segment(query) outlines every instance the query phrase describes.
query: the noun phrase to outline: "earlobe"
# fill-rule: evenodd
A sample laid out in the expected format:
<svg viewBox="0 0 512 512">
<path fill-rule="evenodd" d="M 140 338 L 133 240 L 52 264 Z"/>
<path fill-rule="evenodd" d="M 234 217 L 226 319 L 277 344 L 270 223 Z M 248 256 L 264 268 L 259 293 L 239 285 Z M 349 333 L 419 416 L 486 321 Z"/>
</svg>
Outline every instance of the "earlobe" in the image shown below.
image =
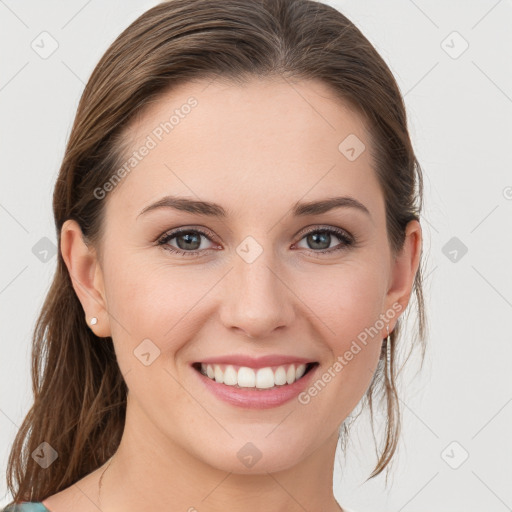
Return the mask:
<svg viewBox="0 0 512 512">
<path fill-rule="evenodd" d="M 60 246 L 63 259 L 66 265 L 76 294 L 82 305 L 87 324 L 98 337 L 107 337 L 111 335 L 103 284 L 102 273 L 95 249 L 87 245 L 84 241 L 81 228 L 75 220 L 67 220 L 62 226 Z M 96 321 L 91 322 L 92 318 L 96 318 Z"/>
</svg>

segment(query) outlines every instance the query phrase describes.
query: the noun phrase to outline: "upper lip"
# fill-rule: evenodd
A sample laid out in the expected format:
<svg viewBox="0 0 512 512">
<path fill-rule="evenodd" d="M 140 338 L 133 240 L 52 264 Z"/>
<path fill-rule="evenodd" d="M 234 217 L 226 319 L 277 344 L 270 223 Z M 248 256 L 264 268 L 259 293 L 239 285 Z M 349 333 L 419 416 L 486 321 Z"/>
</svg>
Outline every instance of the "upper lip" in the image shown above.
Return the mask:
<svg viewBox="0 0 512 512">
<path fill-rule="evenodd" d="M 208 364 L 228 364 L 253 368 L 259 368 L 289 364 L 303 364 L 314 363 L 314 360 L 305 358 L 288 355 L 268 355 L 259 357 L 255 357 L 243 355 L 234 355 L 229 355 L 207 358 L 197 362 L 199 363 Z"/>
</svg>

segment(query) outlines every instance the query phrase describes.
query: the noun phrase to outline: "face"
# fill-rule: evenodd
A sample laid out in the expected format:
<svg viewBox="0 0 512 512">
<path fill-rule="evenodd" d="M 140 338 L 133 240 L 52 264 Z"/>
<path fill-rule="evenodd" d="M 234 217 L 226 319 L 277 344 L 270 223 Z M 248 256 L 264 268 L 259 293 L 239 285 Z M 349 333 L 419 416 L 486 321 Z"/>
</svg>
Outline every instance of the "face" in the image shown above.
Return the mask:
<svg viewBox="0 0 512 512">
<path fill-rule="evenodd" d="M 184 453 L 211 466 L 236 473 L 264 473 L 290 468 L 334 441 L 340 425 L 364 395 L 375 372 L 387 323 L 391 332 L 408 299 L 415 268 L 408 251 L 401 268 L 392 257 L 386 231 L 384 200 L 370 154 L 371 141 L 359 115 L 338 100 L 322 82 L 251 81 L 243 86 L 217 82 L 187 83 L 151 105 L 130 129 L 131 151 L 138 151 L 137 163 L 105 197 L 105 228 L 94 281 L 103 309 L 83 296 L 84 309 L 94 310 L 102 336 L 112 335 L 120 368 L 129 387 L 127 429 L 156 450 Z M 330 209 L 310 206 L 334 198 L 346 198 Z M 187 205 L 181 199 L 214 205 Z M 252 466 L 246 455 L 262 458 Z"/>
</svg>

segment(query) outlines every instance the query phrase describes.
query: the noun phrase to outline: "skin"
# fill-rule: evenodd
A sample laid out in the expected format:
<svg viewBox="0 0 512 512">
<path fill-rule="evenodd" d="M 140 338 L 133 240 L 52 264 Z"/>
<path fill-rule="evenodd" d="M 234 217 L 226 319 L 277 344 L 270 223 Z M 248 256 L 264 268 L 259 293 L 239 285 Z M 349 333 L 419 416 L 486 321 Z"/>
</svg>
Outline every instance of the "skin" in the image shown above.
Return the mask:
<svg viewBox="0 0 512 512">
<path fill-rule="evenodd" d="M 86 511 L 170 510 L 210 512 L 230 510 L 259 511 L 340 511 L 332 490 L 333 465 L 339 427 L 365 394 L 377 367 L 382 341 L 387 335 L 385 325 L 307 406 L 295 400 L 267 410 L 251 410 L 234 407 L 205 392 L 190 364 L 203 358 L 235 353 L 255 355 L 292 354 L 320 362 L 319 378 L 363 331 L 397 303 L 404 310 L 409 301 L 421 251 L 421 228 L 416 220 L 408 224 L 404 248 L 394 259 L 387 238 L 384 200 L 369 151 L 371 141 L 360 116 L 341 102 L 321 81 L 253 80 L 245 85 L 200 81 L 178 87 L 153 104 L 129 129 L 134 151 L 156 127 L 193 95 L 199 103 L 107 196 L 104 236 L 98 248 L 85 246 L 78 224 L 67 220 L 61 232 L 61 250 L 87 319 L 98 317 L 98 323 L 91 327 L 98 336 L 112 336 L 119 364 L 129 389 L 126 426 L 121 444 L 104 475 L 99 501 L 98 481 L 108 463 L 72 486 L 42 502 L 53 512 Z M 230 215 L 223 220 L 162 208 L 138 216 L 142 209 L 168 194 L 220 203 Z M 200 237 L 202 254 L 194 257 L 174 254 L 153 242 L 167 231 L 180 227 L 207 229 L 215 238 Z M 366 206 L 370 215 L 349 206 L 302 218 L 290 216 L 296 201 L 312 201 L 340 195 L 352 196 Z M 343 242 L 334 235 L 318 249 L 303 230 L 330 226 L 342 228 L 357 238 L 357 244 L 315 258 L 324 247 L 343 247 Z M 356 134 L 367 148 L 355 161 L 349 161 L 337 147 L 350 134 Z M 161 351 L 160 355 L 147 367 L 132 353 L 148 337 Z M 249 265 L 235 250 L 248 235 L 261 246 L 263 253 Z M 236 453 L 250 441 L 263 456 L 251 469 L 243 466 Z M 183 247 L 184 237 L 167 242 L 174 247 Z M 389 321 L 389 333 L 395 326 L 398 314 Z"/>
</svg>

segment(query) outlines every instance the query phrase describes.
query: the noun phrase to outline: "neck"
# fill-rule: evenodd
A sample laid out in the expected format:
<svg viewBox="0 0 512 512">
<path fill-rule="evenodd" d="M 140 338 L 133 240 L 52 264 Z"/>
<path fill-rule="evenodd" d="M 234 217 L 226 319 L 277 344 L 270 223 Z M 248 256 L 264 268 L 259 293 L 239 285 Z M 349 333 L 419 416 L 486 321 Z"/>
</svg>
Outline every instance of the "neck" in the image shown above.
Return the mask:
<svg viewBox="0 0 512 512">
<path fill-rule="evenodd" d="M 120 445 L 116 453 L 99 474 L 98 482 L 100 489 L 98 500 L 102 510 L 111 511 L 143 511 L 166 510 L 172 505 L 172 510 L 215 512 L 240 509 L 243 504 L 244 512 L 255 512 L 263 509 L 275 512 L 302 512 L 306 510 L 320 510 L 328 512 L 341 512 L 341 508 L 333 496 L 332 481 L 334 459 L 338 436 L 337 431 L 321 446 L 293 466 L 276 471 L 262 471 L 243 474 L 217 468 L 201 460 L 182 447 L 171 443 L 166 439 L 148 435 L 147 431 L 129 427 L 128 417 Z"/>
</svg>

